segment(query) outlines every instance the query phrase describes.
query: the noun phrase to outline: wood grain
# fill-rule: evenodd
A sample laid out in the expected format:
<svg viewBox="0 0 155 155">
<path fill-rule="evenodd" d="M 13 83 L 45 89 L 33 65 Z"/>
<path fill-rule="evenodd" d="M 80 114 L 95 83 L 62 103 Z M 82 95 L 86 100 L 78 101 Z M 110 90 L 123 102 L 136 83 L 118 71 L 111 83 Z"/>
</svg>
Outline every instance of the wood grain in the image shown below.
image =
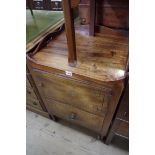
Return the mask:
<svg viewBox="0 0 155 155">
<path fill-rule="evenodd" d="M 112 100 L 111 89 L 106 87 L 102 87 L 99 85 L 95 83 L 93 83 L 90 85 L 86 83 L 81 79 L 76 80 L 72 78 L 68 78 L 63 76 L 56 75 L 56 73 L 50 74 L 49 73 L 37 70 L 33 70 L 35 76 L 34 78 L 39 91 L 42 96 L 42 98 L 52 99 L 58 101 L 62 103 L 69 104 L 73 106 L 88 112 L 96 114 L 101 116 L 105 116 L 108 106 L 110 100 Z"/>
<path fill-rule="evenodd" d="M 129 0 L 96 0 L 96 15 L 95 26 L 104 26 L 116 29 L 124 29 L 128 30 L 129 28 Z M 90 9 L 92 6 L 93 5 L 89 3 L 94 3 L 93 0 L 81 0 L 79 6 L 79 14 L 80 20 L 82 24 L 91 24 L 89 23 L 93 21 L 90 19 L 94 18 L 92 12 Z M 91 17 L 90 15 L 91 13 Z"/>
<path fill-rule="evenodd" d="M 100 117 L 87 112 L 81 110 L 72 106 L 65 104 L 52 100 L 46 100 L 47 105 L 48 103 L 48 108 L 50 112 L 59 117 L 66 120 L 70 121 L 70 122 L 78 124 L 93 130 L 100 133 L 102 126 L 103 121 L 103 117 Z M 73 113 L 76 115 L 75 119 L 71 120 L 69 117 L 69 116 L 72 112 Z"/>
<path fill-rule="evenodd" d="M 110 143 L 115 135 L 128 139 L 129 139 L 129 85 L 127 80 L 125 88 L 122 94 L 122 97 L 121 97 L 119 105 L 117 109 L 116 114 L 114 118 L 110 128 L 107 136 L 106 137 L 105 142 L 106 144 L 110 144 Z"/>
<path fill-rule="evenodd" d="M 65 32 L 63 32 L 53 40 L 49 42 L 47 46 L 43 48 L 34 55 L 27 54 L 27 62 L 32 76 L 47 109 L 49 114 L 53 115 L 53 114 L 63 119 L 67 119 L 70 114 L 78 114 L 80 120 L 75 120 L 75 124 L 76 123 L 98 132 L 102 138 L 107 135 L 108 130 L 113 117 L 115 112 L 121 95 L 124 87 L 124 81 L 127 66 L 128 54 L 128 37 L 116 32 L 111 34 L 110 31 L 104 35 L 100 34 L 97 34 L 93 37 L 89 36 L 89 31 L 88 27 L 76 26 L 76 31 L 77 65 L 73 67 L 68 65 L 68 54 L 67 41 L 66 37 Z M 98 105 L 103 111 L 98 113 L 97 109 Z M 66 70 L 72 73 L 70 76 L 66 75 Z M 71 120 L 67 120 L 71 122 Z"/>
<path fill-rule="evenodd" d="M 62 1 L 64 13 L 65 23 L 65 28 L 67 40 L 68 50 L 68 62 L 70 66 L 75 66 L 76 64 L 77 59 L 76 52 L 76 45 L 75 38 L 74 25 L 73 10 L 71 8 L 71 1 L 69 0 L 64 0 Z"/>
<path fill-rule="evenodd" d="M 71 4 L 71 8 L 73 8 L 77 7 L 80 2 L 80 0 L 70 0 Z"/>
<path fill-rule="evenodd" d="M 77 61 L 77 66 L 75 67 L 68 66 L 68 60 L 67 53 L 68 51 L 66 43 L 67 43 L 65 33 L 63 33 L 54 40 L 51 42 L 43 49 L 35 55 L 33 57 L 30 62 L 34 61 L 35 63 L 32 64 L 35 68 L 35 64 L 39 67 L 44 69 L 45 70 L 49 70 L 53 68 L 57 69 L 63 72 L 67 70 L 67 71 L 71 71 L 73 73 L 73 77 L 77 75 L 85 77 L 96 80 L 109 82 L 112 81 L 116 81 L 123 77 L 125 73 L 126 64 L 128 57 L 128 38 L 120 35 L 114 34 L 116 35 L 108 35 L 110 34 L 103 36 L 89 37 L 88 30 L 87 28 L 83 28 L 82 30 L 78 29 L 77 28 L 76 33 Z"/>
</svg>

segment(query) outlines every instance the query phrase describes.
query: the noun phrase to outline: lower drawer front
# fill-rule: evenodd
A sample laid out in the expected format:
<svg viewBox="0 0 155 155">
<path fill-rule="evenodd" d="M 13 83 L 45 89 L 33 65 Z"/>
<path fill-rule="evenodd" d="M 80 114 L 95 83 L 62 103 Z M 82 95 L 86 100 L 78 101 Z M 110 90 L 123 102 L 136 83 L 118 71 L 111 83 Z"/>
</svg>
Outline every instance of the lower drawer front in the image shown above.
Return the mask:
<svg viewBox="0 0 155 155">
<path fill-rule="evenodd" d="M 118 134 L 127 138 L 129 137 L 129 124 L 130 123 L 126 122 L 120 120 L 116 120 L 119 121 L 119 125 L 116 131 L 116 134 Z"/>
<path fill-rule="evenodd" d="M 87 112 L 81 110 L 77 108 L 73 107 L 69 105 L 58 102 L 51 100 L 47 100 L 46 98 L 46 102 L 48 106 L 48 108 L 51 114 L 53 114 L 61 118 L 69 121 L 80 125 L 88 128 L 93 130 L 97 132 L 100 132 L 101 130 L 104 118 Z"/>
</svg>

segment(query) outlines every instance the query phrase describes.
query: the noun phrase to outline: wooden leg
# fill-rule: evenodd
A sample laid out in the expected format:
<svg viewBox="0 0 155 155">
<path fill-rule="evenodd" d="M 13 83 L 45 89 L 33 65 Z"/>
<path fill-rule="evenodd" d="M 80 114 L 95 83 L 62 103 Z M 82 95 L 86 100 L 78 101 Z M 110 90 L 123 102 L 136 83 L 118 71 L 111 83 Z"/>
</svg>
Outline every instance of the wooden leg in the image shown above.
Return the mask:
<svg viewBox="0 0 155 155">
<path fill-rule="evenodd" d="M 115 134 L 113 133 L 115 132 L 110 131 L 108 134 L 108 135 L 105 140 L 105 144 L 109 145 Z"/>
<path fill-rule="evenodd" d="M 62 0 L 63 8 L 64 12 L 65 26 L 65 30 L 67 39 L 68 51 L 68 62 L 70 66 L 75 66 L 76 64 L 77 57 L 76 56 L 76 49 L 75 36 L 74 21 L 73 15 L 73 11 L 71 7 L 71 1 L 69 0 Z"/>
<path fill-rule="evenodd" d="M 56 122 L 58 121 L 58 118 L 57 117 L 53 115 L 49 115 L 52 120 Z"/>
<path fill-rule="evenodd" d="M 96 0 L 90 0 L 90 20 L 89 33 L 90 36 L 94 36 L 95 34 L 95 24 L 96 10 Z"/>
</svg>

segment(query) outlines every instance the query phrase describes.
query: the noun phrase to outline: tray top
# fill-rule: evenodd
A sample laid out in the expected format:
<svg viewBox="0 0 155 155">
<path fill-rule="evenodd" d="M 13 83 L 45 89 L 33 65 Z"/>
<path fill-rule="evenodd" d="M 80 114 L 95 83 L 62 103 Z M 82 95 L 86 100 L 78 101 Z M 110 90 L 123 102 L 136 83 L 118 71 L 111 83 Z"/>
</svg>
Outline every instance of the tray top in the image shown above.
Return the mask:
<svg viewBox="0 0 155 155">
<path fill-rule="evenodd" d="M 114 33 L 110 34 L 108 29 L 108 33 L 102 34 L 98 34 L 97 33 L 95 37 L 92 36 L 92 37 L 88 35 L 88 30 L 87 26 L 83 26 L 79 25 L 81 26 L 75 28 L 76 30 L 76 39 L 77 59 L 77 63 L 76 67 L 71 67 L 68 65 L 67 48 L 67 42 L 65 32 L 64 32 L 58 36 L 53 40 L 45 47 L 35 54 L 32 58 L 36 63 L 41 65 L 57 69 L 64 71 L 71 71 L 72 73 L 102 81 L 115 81 L 119 79 L 124 76 L 126 68 L 128 57 L 128 37 L 121 35 L 118 33 Z M 105 31 L 106 33 L 106 29 L 105 27 Z"/>
</svg>

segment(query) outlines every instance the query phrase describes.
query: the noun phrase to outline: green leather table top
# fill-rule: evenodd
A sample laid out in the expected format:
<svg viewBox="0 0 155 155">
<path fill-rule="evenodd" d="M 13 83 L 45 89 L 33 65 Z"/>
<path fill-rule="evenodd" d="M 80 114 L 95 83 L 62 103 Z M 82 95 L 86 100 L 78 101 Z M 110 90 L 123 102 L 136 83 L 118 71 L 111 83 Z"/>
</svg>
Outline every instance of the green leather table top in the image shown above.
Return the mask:
<svg viewBox="0 0 155 155">
<path fill-rule="evenodd" d="M 63 14 L 64 13 L 60 11 L 58 12 L 51 11 L 39 10 L 33 10 L 34 16 L 32 16 L 30 10 L 26 10 L 26 43 L 28 43 L 32 41 L 34 39 L 40 34 L 42 33 L 47 29 L 56 23 L 64 17 Z"/>
</svg>

